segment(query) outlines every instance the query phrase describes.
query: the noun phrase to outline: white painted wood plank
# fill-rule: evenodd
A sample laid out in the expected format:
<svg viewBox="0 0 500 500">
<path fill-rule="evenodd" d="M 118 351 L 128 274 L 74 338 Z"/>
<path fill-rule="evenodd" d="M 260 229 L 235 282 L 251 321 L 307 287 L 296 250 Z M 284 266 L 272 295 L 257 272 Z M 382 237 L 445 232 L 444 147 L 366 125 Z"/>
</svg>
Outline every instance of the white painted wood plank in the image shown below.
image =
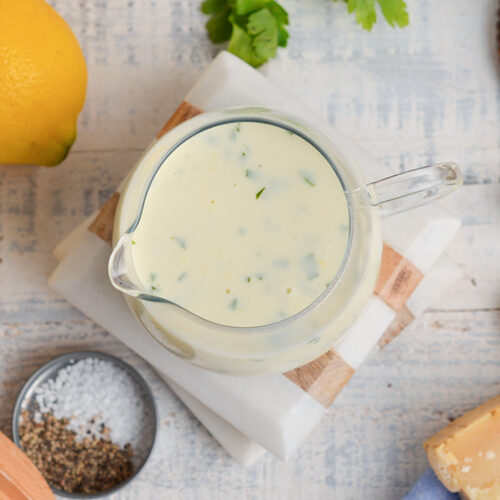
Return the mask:
<svg viewBox="0 0 500 500">
<path fill-rule="evenodd" d="M 421 442 L 452 417 L 500 391 L 499 258 L 500 225 L 499 172 L 500 149 L 499 134 L 500 99 L 494 42 L 497 0 L 408 0 L 412 24 L 406 30 L 395 30 L 381 23 L 370 33 L 363 32 L 346 13 L 344 3 L 327 0 L 282 0 L 292 19 L 290 47 L 262 70 L 319 115 L 396 170 L 448 159 L 462 164 L 467 185 L 444 204 L 462 218 L 464 225 L 447 252 L 464 270 L 464 277 L 416 325 L 359 370 L 326 419 L 290 463 L 281 463 L 268 455 L 247 471 L 233 462 L 143 362 L 49 290 L 45 281 L 56 262 L 50 254 L 55 243 L 103 202 L 217 52 L 206 40 L 197 0 L 53 0 L 54 4 L 70 23 L 82 43 L 89 66 L 89 91 L 74 150 L 63 166 L 53 169 L 0 166 L 0 311 L 0 429 L 7 431 L 15 393 L 33 370 L 56 354 L 83 347 L 110 351 L 137 365 L 152 385 L 159 404 L 162 421 L 159 446 L 143 475 L 113 499 L 249 499 L 316 498 L 398 500 L 426 467 Z"/>
</svg>

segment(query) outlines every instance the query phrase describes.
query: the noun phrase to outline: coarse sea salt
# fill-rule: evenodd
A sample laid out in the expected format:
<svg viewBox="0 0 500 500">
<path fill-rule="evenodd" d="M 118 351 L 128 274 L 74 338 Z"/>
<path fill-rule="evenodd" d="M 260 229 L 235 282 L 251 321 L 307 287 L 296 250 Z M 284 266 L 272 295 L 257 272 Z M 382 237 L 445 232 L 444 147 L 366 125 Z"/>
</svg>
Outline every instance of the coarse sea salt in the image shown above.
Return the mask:
<svg viewBox="0 0 500 500">
<path fill-rule="evenodd" d="M 133 377 L 119 366 L 112 362 L 96 358 L 86 358 L 69 364 L 58 371 L 55 377 L 46 381 L 37 388 L 34 393 L 38 408 L 34 415 L 35 421 L 40 421 L 43 413 L 52 412 L 57 419 L 65 418 L 69 420 L 68 427 L 75 432 L 77 440 L 92 436 L 98 438 L 109 439 L 122 448 L 129 443 L 134 453 L 133 462 L 144 456 L 144 447 L 151 439 L 145 439 L 145 433 L 152 433 L 154 429 L 144 429 L 145 423 L 151 421 L 143 390 Z"/>
</svg>

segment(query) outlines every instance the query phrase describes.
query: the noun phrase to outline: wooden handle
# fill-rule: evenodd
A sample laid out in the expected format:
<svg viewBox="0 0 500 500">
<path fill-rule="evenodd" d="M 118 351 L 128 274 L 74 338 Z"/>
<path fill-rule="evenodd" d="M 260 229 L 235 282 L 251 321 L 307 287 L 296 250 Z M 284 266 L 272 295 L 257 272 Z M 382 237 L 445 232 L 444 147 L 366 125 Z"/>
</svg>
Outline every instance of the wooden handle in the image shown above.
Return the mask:
<svg viewBox="0 0 500 500">
<path fill-rule="evenodd" d="M 0 431 L 0 500 L 55 500 L 53 493 L 39 471 L 23 452 L 9 439 Z"/>
</svg>

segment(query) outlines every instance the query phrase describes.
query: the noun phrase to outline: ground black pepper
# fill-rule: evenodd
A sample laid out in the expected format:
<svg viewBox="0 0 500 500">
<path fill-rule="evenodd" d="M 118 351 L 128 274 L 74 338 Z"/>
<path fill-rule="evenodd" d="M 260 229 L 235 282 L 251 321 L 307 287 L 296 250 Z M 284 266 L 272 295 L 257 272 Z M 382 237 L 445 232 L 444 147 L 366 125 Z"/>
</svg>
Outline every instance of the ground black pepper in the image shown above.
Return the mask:
<svg viewBox="0 0 500 500">
<path fill-rule="evenodd" d="M 93 436 L 85 437 L 81 440 L 77 440 L 75 432 L 68 428 L 68 418 L 57 419 L 50 413 L 44 413 L 40 422 L 35 422 L 27 411 L 23 411 L 19 431 L 22 449 L 33 462 L 50 485 L 65 492 L 72 493 L 92 494 L 105 491 L 119 484 L 132 475 L 133 471 L 132 458 L 133 452 L 129 444 L 122 448 L 106 439 L 98 439 Z M 108 429 L 104 428 L 100 430 L 105 434 Z"/>
</svg>

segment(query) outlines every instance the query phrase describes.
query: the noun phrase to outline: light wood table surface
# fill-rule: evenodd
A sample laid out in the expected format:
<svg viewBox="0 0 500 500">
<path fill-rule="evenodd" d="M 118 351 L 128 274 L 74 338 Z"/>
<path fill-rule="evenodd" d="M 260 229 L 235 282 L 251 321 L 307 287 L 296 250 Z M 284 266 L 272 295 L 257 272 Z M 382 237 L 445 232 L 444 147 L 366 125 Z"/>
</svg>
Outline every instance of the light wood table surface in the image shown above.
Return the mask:
<svg viewBox="0 0 500 500">
<path fill-rule="evenodd" d="M 116 354 L 140 369 L 152 386 L 158 402 L 161 426 L 157 449 L 141 477 L 112 499 L 194 499 L 278 499 L 399 500 L 427 467 L 421 443 L 459 413 L 500 392 L 500 102 L 495 42 L 496 0 L 408 0 L 412 24 L 398 31 L 381 22 L 368 34 L 356 25 L 343 4 L 325 0 L 282 0 L 293 20 L 289 48 L 261 70 L 293 93 L 315 113 L 397 170 L 448 160 L 461 164 L 466 186 L 443 203 L 463 219 L 463 227 L 448 251 L 463 271 L 463 277 L 423 315 L 417 323 L 361 368 L 334 404 L 328 416 L 288 464 L 268 455 L 246 470 L 230 458 L 143 361 L 48 288 L 47 277 L 57 263 L 51 254 L 54 244 L 103 203 L 217 52 L 206 38 L 197 0 L 56 0 L 51 2 L 68 21 L 84 48 L 90 75 L 87 101 L 79 122 L 79 137 L 67 161 L 57 168 L 0 166 L 0 428 L 10 436 L 10 417 L 16 394 L 30 373 L 53 356 L 76 349 L 91 348 Z"/>
</svg>

